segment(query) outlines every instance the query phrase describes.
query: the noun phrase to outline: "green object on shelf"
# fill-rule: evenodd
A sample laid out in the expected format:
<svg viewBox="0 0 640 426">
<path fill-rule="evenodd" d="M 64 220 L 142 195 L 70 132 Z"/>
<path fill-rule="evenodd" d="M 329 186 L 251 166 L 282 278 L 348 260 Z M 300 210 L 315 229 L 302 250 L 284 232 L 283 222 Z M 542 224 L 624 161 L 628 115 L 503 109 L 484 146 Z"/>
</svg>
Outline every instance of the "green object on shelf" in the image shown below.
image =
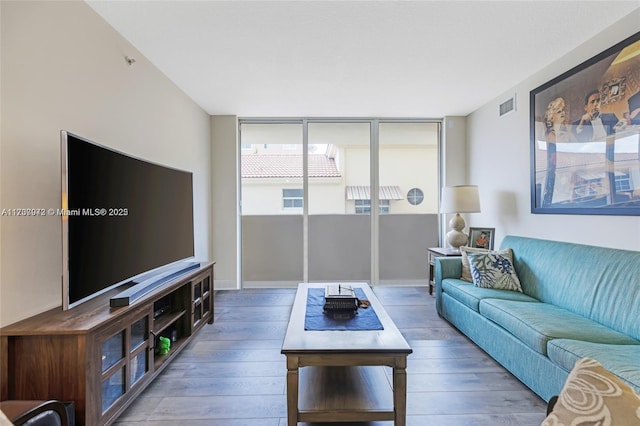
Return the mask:
<svg viewBox="0 0 640 426">
<path fill-rule="evenodd" d="M 159 343 L 160 353 L 161 355 L 165 355 L 169 353 L 170 349 L 171 343 L 170 339 L 165 337 L 160 336 L 159 338 L 160 344 Z"/>
</svg>

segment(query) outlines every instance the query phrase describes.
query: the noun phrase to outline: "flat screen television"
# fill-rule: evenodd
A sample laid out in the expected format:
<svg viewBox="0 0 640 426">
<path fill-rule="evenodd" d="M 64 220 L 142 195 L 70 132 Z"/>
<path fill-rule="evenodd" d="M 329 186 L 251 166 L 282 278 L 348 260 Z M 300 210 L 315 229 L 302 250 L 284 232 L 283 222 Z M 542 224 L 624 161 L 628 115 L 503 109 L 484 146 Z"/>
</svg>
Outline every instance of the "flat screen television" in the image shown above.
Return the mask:
<svg viewBox="0 0 640 426">
<path fill-rule="evenodd" d="M 169 269 L 174 268 L 194 257 L 193 173 L 164 166 L 127 155 L 65 131 L 61 131 L 62 199 L 60 214 L 62 218 L 63 274 L 63 309 L 68 309 L 116 287 L 140 282 Z"/>
</svg>

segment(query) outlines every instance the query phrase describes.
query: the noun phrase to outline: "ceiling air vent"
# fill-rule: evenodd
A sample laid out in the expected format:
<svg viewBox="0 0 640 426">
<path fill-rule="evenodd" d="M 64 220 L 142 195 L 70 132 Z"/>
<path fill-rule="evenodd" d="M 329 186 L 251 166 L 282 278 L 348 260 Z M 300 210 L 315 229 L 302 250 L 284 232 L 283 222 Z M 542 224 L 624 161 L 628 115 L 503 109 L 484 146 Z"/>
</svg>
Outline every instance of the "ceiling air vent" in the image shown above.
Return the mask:
<svg viewBox="0 0 640 426">
<path fill-rule="evenodd" d="M 511 112 L 516 110 L 516 105 L 515 94 L 514 96 L 510 98 L 504 102 L 499 105 L 499 113 L 500 117 L 501 117 Z"/>
</svg>

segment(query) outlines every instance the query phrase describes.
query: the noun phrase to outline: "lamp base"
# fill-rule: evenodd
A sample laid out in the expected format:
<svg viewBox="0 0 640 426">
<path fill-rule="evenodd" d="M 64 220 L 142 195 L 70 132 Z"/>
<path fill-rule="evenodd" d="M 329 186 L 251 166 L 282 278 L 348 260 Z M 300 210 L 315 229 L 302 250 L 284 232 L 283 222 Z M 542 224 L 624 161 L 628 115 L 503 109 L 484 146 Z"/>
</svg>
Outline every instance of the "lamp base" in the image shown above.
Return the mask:
<svg viewBox="0 0 640 426">
<path fill-rule="evenodd" d="M 468 236 L 462 231 L 466 225 L 464 219 L 463 219 L 458 212 L 450 221 L 448 226 L 452 229 L 446 234 L 447 241 L 452 248 L 459 250 L 459 247 L 467 244 L 468 240 Z"/>
<path fill-rule="evenodd" d="M 459 247 L 467 244 L 468 240 L 468 235 L 460 231 L 454 230 L 450 230 L 446 235 L 447 241 L 450 246 L 455 249 L 459 251 Z"/>
</svg>

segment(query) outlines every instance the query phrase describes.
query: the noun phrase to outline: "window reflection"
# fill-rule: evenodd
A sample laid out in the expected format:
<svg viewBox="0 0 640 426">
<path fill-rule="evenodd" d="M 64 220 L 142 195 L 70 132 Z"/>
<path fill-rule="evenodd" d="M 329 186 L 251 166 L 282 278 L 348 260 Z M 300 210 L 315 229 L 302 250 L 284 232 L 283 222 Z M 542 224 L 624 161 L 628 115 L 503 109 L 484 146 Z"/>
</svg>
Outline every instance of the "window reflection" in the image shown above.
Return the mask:
<svg viewBox="0 0 640 426">
<path fill-rule="evenodd" d="M 640 126 L 629 126 L 625 130 L 603 139 L 587 142 L 555 142 L 546 138 L 536 140 L 535 167 L 536 187 L 539 192 L 537 199 L 542 201 L 542 207 L 608 207 L 634 205 L 640 204 Z"/>
</svg>

